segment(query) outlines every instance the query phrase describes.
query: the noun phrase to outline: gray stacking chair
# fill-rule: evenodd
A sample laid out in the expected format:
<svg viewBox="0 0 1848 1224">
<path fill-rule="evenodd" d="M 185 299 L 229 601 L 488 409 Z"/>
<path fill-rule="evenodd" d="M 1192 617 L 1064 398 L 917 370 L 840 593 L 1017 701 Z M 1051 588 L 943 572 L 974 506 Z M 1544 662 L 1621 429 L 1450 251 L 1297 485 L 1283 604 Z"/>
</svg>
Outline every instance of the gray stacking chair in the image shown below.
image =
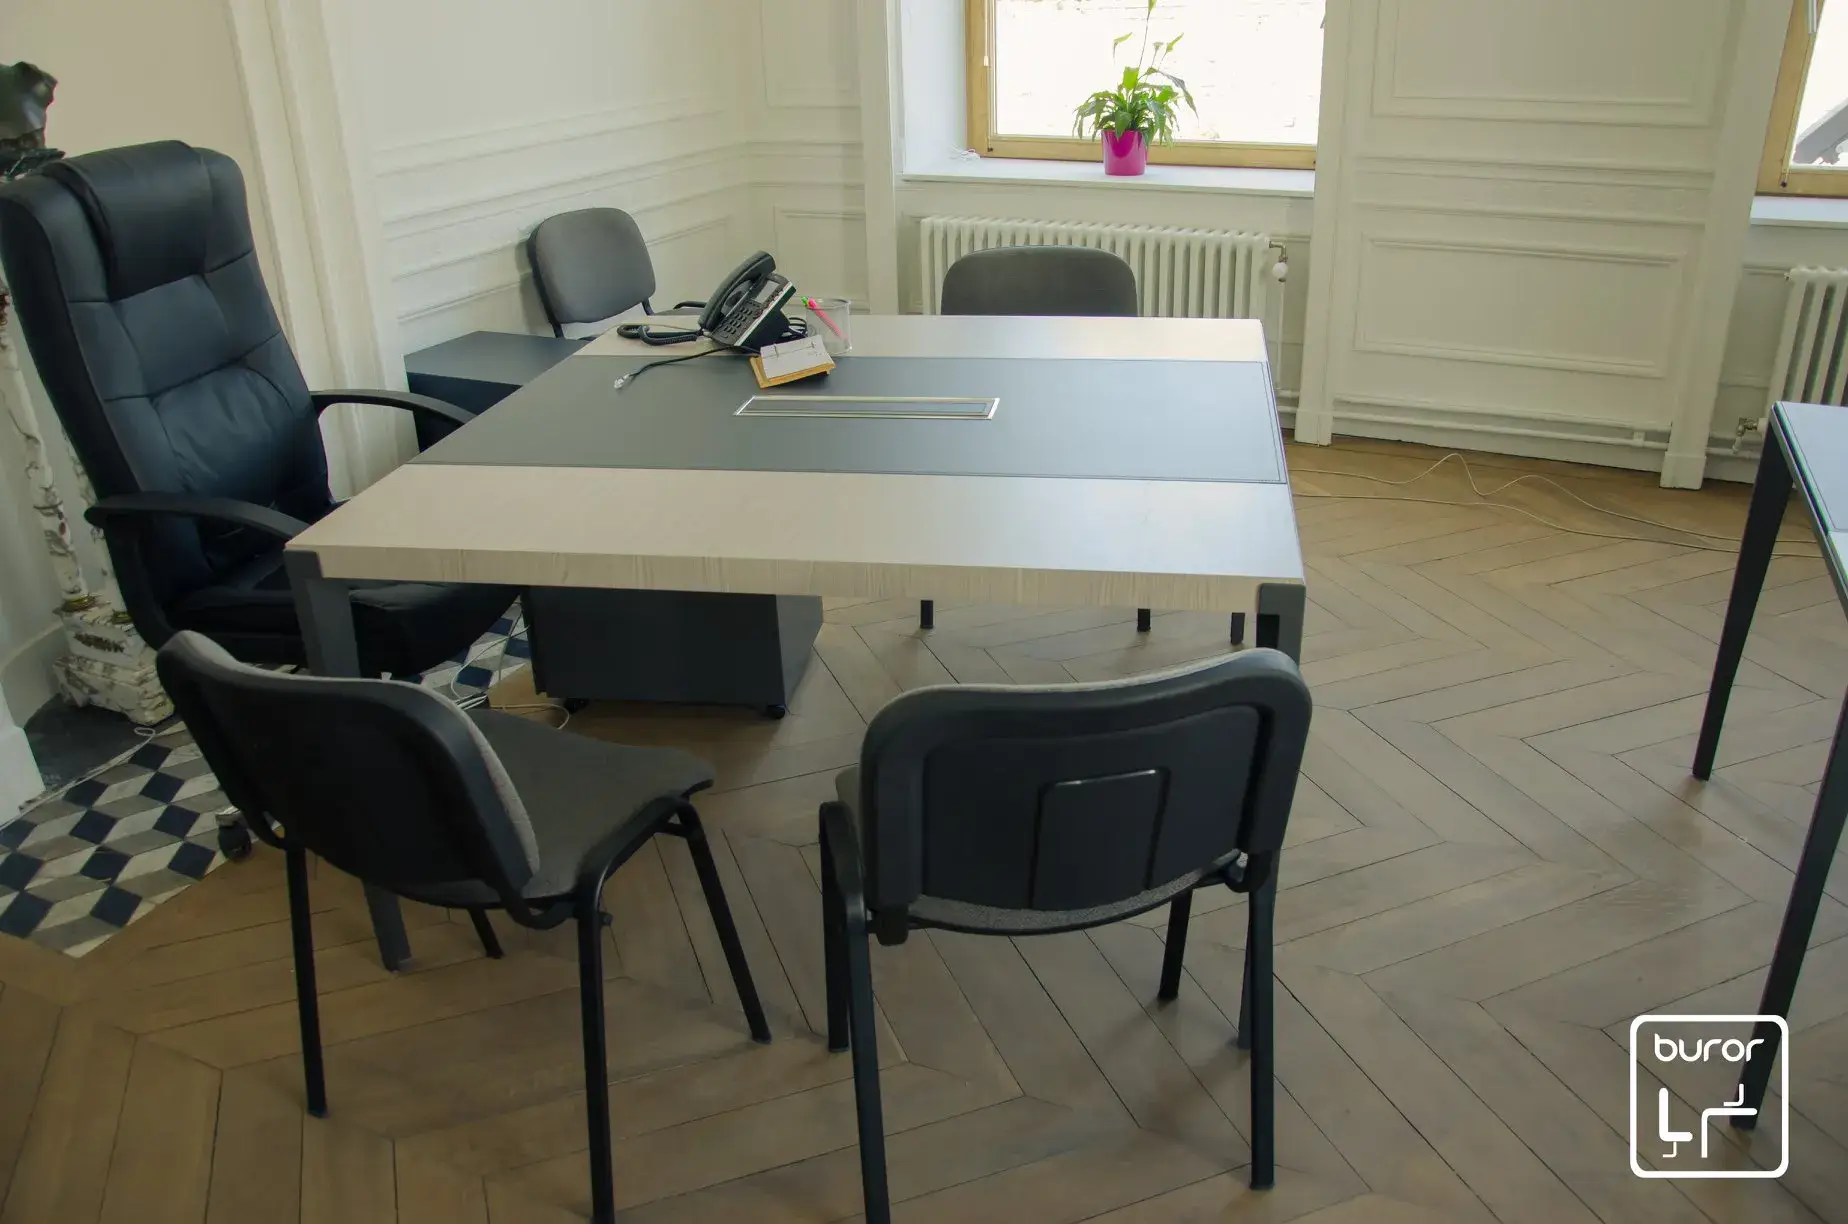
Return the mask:
<svg viewBox="0 0 1848 1224">
<path fill-rule="evenodd" d="M 1249 924 L 1238 1044 L 1251 1051 L 1251 1185 L 1263 1189 L 1274 1182 L 1272 993 L 1273 880 L 1312 716 L 1310 696 L 1294 662 L 1277 650 L 1259 649 L 1169 674 L 1108 683 L 1042 687 L 945 686 L 907 692 L 883 707 L 865 732 L 859 766 L 838 776 L 837 798 L 819 809 L 829 1048 L 852 1051 L 866 1224 L 890 1222 L 868 940 L 901 944 L 916 927 L 1018 937 L 1088 929 L 1168 904 L 1170 916 L 1158 997 L 1172 1001 L 1179 991 L 1192 894 L 1217 883 L 1248 896 Z"/>
<path fill-rule="evenodd" d="M 501 951 L 484 911 L 500 908 L 518 925 L 545 930 L 573 919 L 577 928 L 593 1220 L 606 1224 L 614 1218 L 602 960 L 602 888 L 607 878 L 651 837 L 662 832 L 686 839 L 753 1038 L 763 1043 L 771 1037 L 692 796 L 714 779 L 709 765 L 675 749 L 616 746 L 487 709 L 465 712 L 433 692 L 403 682 L 281 674 L 244 665 L 202 635 L 182 631 L 169 641 L 156 658 L 160 678 L 218 780 L 259 838 L 284 852 L 308 1112 L 327 1114 L 306 865 L 308 852 L 368 883 L 409 899 L 468 911 L 491 957 Z"/>
<path fill-rule="evenodd" d="M 609 206 L 560 213 L 541 222 L 528 238 L 527 250 L 539 296 L 556 334 L 563 337 L 566 325 L 595 323 L 640 306 L 650 315 L 656 314 L 651 300 L 657 286 L 651 258 L 639 228 L 629 213 Z M 705 306 L 701 301 L 677 302 L 675 310 Z"/>
<path fill-rule="evenodd" d="M 990 315 L 1135 317 L 1140 314 L 1140 298 L 1133 269 L 1121 257 L 1104 250 L 1065 246 L 1014 246 L 979 251 L 959 258 L 945 273 L 941 293 L 942 315 Z M 934 628 L 934 601 L 920 601 L 920 627 Z M 1151 610 L 1144 608 L 1137 611 L 1137 631 L 1148 632 L 1152 626 Z M 1231 619 L 1231 642 L 1243 642 L 1243 613 Z"/>
<path fill-rule="evenodd" d="M 1140 301 L 1134 273 L 1127 261 L 1110 252 L 1091 248 L 1064 246 L 1015 246 L 978 251 L 960 258 L 945 273 L 941 295 L 942 315 L 1000 315 L 1134 317 L 1140 315 Z"/>
</svg>

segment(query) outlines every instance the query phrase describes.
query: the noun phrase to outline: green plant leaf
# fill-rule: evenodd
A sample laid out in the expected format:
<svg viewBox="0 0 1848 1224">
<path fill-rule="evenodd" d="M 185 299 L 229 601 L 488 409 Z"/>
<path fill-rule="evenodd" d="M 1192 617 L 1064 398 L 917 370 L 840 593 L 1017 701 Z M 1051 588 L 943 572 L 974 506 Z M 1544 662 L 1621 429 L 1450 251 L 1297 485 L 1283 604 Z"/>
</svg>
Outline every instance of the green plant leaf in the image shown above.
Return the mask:
<svg viewBox="0 0 1848 1224">
<path fill-rule="evenodd" d="M 1123 91 L 1127 93 L 1136 90 L 1140 83 L 1140 74 L 1137 68 L 1125 66 L 1119 87 Z"/>
<path fill-rule="evenodd" d="M 1134 36 L 1133 31 L 1124 33 L 1114 40 L 1112 44 L 1113 54 L 1125 42 Z"/>
</svg>

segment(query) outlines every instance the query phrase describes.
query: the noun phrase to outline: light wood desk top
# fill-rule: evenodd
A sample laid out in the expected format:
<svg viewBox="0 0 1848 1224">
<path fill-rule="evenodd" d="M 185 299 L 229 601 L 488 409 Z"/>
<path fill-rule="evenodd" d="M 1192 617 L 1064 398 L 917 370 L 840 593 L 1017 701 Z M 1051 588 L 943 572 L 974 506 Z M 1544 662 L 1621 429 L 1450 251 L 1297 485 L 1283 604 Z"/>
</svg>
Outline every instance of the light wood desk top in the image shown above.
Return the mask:
<svg viewBox="0 0 1848 1224">
<path fill-rule="evenodd" d="M 323 577 L 879 597 L 918 596 L 963 601 L 1250 611 L 1261 584 L 1301 585 L 1304 572 L 1288 484 L 1120 479 L 442 464 L 406 464 L 291 541 L 290 550 L 315 554 Z M 880 356 L 1143 357 L 1165 360 L 1263 361 L 1262 327 L 1254 321 L 899 317 L 854 319 L 855 353 Z M 610 334 L 581 350 L 586 354 L 683 353 L 690 347 L 651 350 Z M 1262 402 L 1228 402 L 1227 412 L 1264 413 L 1275 431 L 1275 406 L 1267 393 Z M 613 400 L 585 411 L 616 411 Z M 542 381 L 515 395 L 543 393 Z"/>
</svg>

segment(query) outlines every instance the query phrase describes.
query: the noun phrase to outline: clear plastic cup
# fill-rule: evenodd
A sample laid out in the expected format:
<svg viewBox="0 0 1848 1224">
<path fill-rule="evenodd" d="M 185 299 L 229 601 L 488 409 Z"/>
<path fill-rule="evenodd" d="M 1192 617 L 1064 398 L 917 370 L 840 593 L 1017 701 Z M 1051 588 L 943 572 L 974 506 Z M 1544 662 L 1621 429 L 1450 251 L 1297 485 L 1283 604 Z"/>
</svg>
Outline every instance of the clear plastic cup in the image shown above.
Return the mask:
<svg viewBox="0 0 1848 1224">
<path fill-rule="evenodd" d="M 820 336 L 828 353 L 834 357 L 852 350 L 851 303 L 848 299 L 836 297 L 802 297 L 802 304 L 809 334 Z"/>
</svg>

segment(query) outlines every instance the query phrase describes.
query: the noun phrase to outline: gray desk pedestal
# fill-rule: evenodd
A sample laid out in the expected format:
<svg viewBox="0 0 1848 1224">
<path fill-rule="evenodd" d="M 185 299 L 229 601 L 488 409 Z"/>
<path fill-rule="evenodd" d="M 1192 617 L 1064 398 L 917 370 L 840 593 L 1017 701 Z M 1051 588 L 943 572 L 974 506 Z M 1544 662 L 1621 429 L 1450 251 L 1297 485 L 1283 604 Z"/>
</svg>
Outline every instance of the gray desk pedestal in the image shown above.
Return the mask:
<svg viewBox="0 0 1848 1224">
<path fill-rule="evenodd" d="M 822 601 L 816 597 L 639 590 L 585 590 L 552 587 L 531 589 L 526 598 L 536 688 L 550 696 L 567 700 L 599 699 L 751 706 L 780 718 L 807 666 L 822 622 Z"/>
<path fill-rule="evenodd" d="M 803 673 L 822 618 L 819 598 L 667 592 L 534 588 L 524 598 L 537 689 L 563 700 L 606 700 L 739 705 L 781 714 Z M 584 340 L 478 330 L 406 356 L 409 387 L 480 415 L 576 353 Z M 424 451 L 447 437 L 455 427 L 426 428 L 420 418 L 419 449 Z"/>
</svg>

